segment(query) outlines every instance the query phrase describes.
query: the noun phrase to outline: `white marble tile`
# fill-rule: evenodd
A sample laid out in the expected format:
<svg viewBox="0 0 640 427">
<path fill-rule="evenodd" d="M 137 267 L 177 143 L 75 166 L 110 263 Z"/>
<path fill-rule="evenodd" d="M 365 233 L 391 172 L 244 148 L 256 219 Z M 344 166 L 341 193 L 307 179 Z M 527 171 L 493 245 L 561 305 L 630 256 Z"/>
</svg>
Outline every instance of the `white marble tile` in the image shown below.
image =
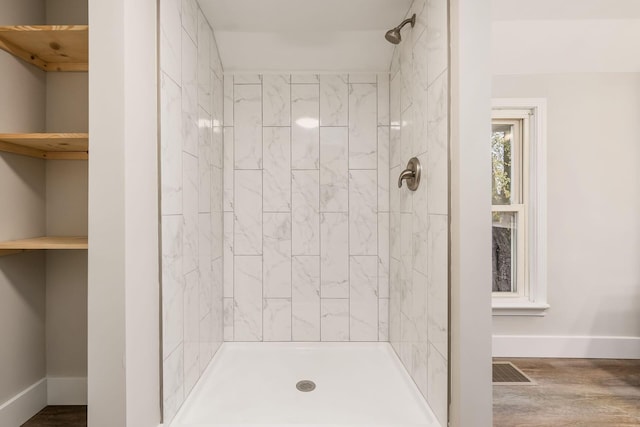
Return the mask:
<svg viewBox="0 0 640 427">
<path fill-rule="evenodd" d="M 448 21 L 447 12 L 448 4 L 447 0 L 428 0 L 426 13 L 427 21 L 428 47 L 428 63 L 427 67 L 429 84 L 435 81 L 435 79 L 445 71 L 448 61 Z"/>
<path fill-rule="evenodd" d="M 377 341 L 378 337 L 378 299 L 377 266 L 378 260 L 376 256 L 350 256 L 350 304 L 349 310 L 350 324 L 350 341 Z"/>
<path fill-rule="evenodd" d="M 235 288 L 234 299 L 235 297 L 234 316 L 234 336 L 236 341 L 262 341 L 262 256 L 236 256 L 234 264 Z"/>
<path fill-rule="evenodd" d="M 400 259 L 400 212 L 391 212 L 390 215 L 389 236 L 390 254 L 390 258 Z"/>
<path fill-rule="evenodd" d="M 263 154 L 264 158 L 263 175 L 264 192 L 263 197 L 263 210 L 266 212 L 291 212 L 291 148 L 290 135 L 291 129 L 288 127 L 265 127 L 263 130 Z"/>
<path fill-rule="evenodd" d="M 220 258 L 224 257 L 224 232 L 223 223 L 224 213 L 219 211 L 211 213 L 211 254 L 210 259 L 214 260 Z"/>
<path fill-rule="evenodd" d="M 413 50 L 414 54 L 416 50 L 416 40 L 425 30 L 427 26 L 427 15 L 426 17 L 427 10 L 426 6 L 427 0 L 414 0 L 409 11 L 408 15 L 416 14 L 416 21 L 414 27 L 412 28 L 413 38 L 413 43 L 414 45 Z"/>
<path fill-rule="evenodd" d="M 224 127 L 223 142 L 224 149 L 223 150 L 224 163 L 223 170 L 223 211 L 234 211 L 234 127 Z"/>
<path fill-rule="evenodd" d="M 223 342 L 224 315 L 223 292 L 223 260 L 221 257 L 211 261 L 212 277 L 212 304 L 211 308 L 212 322 L 212 341 L 214 345 L 214 350 L 217 350 L 218 346 Z"/>
<path fill-rule="evenodd" d="M 389 278 L 390 268 L 389 264 L 390 256 L 390 213 L 386 212 L 382 213 L 378 213 L 378 265 L 377 267 L 379 298 L 389 298 Z"/>
<path fill-rule="evenodd" d="M 267 74 L 263 76 L 263 126 L 291 126 L 291 96 L 290 75 L 282 74 Z"/>
<path fill-rule="evenodd" d="M 233 264 L 234 266 L 234 216 L 233 212 L 224 212 L 224 218 L 223 225 L 224 229 L 223 246 L 224 268 L 224 297 L 226 298 L 233 297 L 234 279 L 233 271 L 234 272 Z"/>
<path fill-rule="evenodd" d="M 322 213 L 320 225 L 321 233 L 321 296 L 324 298 L 349 298 L 349 250 L 348 231 L 349 225 L 347 213 Z"/>
<path fill-rule="evenodd" d="M 184 358 L 185 380 L 185 393 L 189 393 L 199 376 L 199 345 L 200 339 L 199 328 L 200 324 L 199 307 L 200 298 L 199 287 L 199 272 L 195 270 L 185 276 L 184 327 Z"/>
<path fill-rule="evenodd" d="M 211 128 L 211 140 L 212 144 L 211 149 L 212 149 L 211 158 L 211 165 L 218 168 L 222 169 L 224 166 L 224 144 L 223 140 L 224 136 L 223 134 L 224 130 L 221 126 L 216 126 Z"/>
<path fill-rule="evenodd" d="M 428 270 L 427 263 L 427 253 L 428 255 L 427 242 L 428 198 L 427 185 L 420 185 L 418 189 L 413 194 L 413 241 L 412 245 L 413 251 L 413 268 L 426 275 Z M 427 163 L 427 156 L 423 154 L 418 157 L 422 165 Z"/>
<path fill-rule="evenodd" d="M 401 286 L 399 276 L 399 260 L 392 258 L 390 261 L 390 288 L 389 311 L 389 341 L 395 344 L 399 343 L 401 332 L 400 316 L 401 306 Z"/>
<path fill-rule="evenodd" d="M 238 85 L 253 84 L 258 84 L 262 83 L 262 76 L 258 74 L 245 74 L 237 73 L 234 77 L 234 83 Z"/>
<path fill-rule="evenodd" d="M 349 341 L 349 299 L 323 299 L 321 301 L 321 341 Z"/>
<path fill-rule="evenodd" d="M 387 212 L 390 210 L 389 203 L 389 194 L 390 178 L 389 159 L 390 127 L 378 127 L 377 169 L 378 201 L 378 212 Z"/>
<path fill-rule="evenodd" d="M 438 420 L 444 426 L 447 422 L 448 378 L 447 358 L 437 352 L 433 346 L 429 346 L 428 363 L 428 401 Z"/>
<path fill-rule="evenodd" d="M 426 38 L 427 32 L 424 32 L 420 38 L 416 41 L 416 47 L 414 51 L 413 71 L 413 77 L 412 81 L 413 85 L 413 116 L 412 120 L 414 125 L 413 134 L 413 150 L 414 155 L 421 154 L 427 152 L 428 129 L 427 114 L 428 103 L 427 90 L 427 43 Z"/>
<path fill-rule="evenodd" d="M 406 113 L 403 113 L 403 126 L 401 130 L 400 170 L 397 176 L 399 176 L 400 171 L 405 170 L 408 160 L 413 157 L 412 145 L 413 127 L 412 119 L 407 118 L 405 121 L 405 115 L 411 118 L 412 110 L 411 106 Z M 403 184 L 402 188 L 399 189 L 400 211 L 406 213 L 413 212 L 413 192 L 409 190 L 405 184 Z"/>
<path fill-rule="evenodd" d="M 234 102 L 235 106 L 234 117 L 234 160 L 236 169 L 262 169 L 262 98 L 260 85 L 240 85 L 236 84 L 234 88 Z M 238 76 L 234 77 L 237 81 Z"/>
<path fill-rule="evenodd" d="M 160 47 L 161 51 L 160 60 L 160 69 L 165 73 L 175 82 L 181 83 L 181 35 L 182 31 L 181 20 L 181 0 L 161 0 L 159 8 L 160 16 Z"/>
<path fill-rule="evenodd" d="M 198 183 L 199 179 L 198 174 L 198 159 L 190 154 L 183 153 L 183 218 L 184 222 L 183 245 L 183 271 L 185 275 L 197 268 L 198 258 Z"/>
<path fill-rule="evenodd" d="M 375 84 L 349 84 L 349 169 L 376 169 L 377 165 L 377 90 Z"/>
<path fill-rule="evenodd" d="M 377 76 L 377 104 L 378 126 L 390 126 L 390 77 L 389 73 L 379 73 Z"/>
<path fill-rule="evenodd" d="M 428 324 L 427 320 L 428 300 L 428 294 L 427 290 L 428 286 L 428 280 L 426 276 L 414 269 L 411 286 L 411 300 L 408 302 L 409 310 L 406 314 L 410 317 L 415 324 L 415 330 L 417 341 L 426 343 L 428 339 Z"/>
<path fill-rule="evenodd" d="M 223 212 L 223 172 L 222 168 L 212 167 L 211 172 L 212 181 L 211 182 L 211 212 Z"/>
<path fill-rule="evenodd" d="M 320 212 L 347 212 L 349 207 L 348 190 L 348 149 L 349 141 L 348 128 L 344 127 L 322 127 L 320 130 Z"/>
<path fill-rule="evenodd" d="M 184 342 L 184 385 L 185 394 L 187 397 L 195 385 L 200 375 L 200 361 L 199 363 L 200 346 L 200 342 Z"/>
<path fill-rule="evenodd" d="M 399 62 L 400 55 L 400 50 L 399 46 L 394 46 L 393 51 L 392 58 L 390 68 L 390 76 L 393 77 L 399 74 L 400 66 L 400 60 Z"/>
<path fill-rule="evenodd" d="M 291 213 L 265 213 L 263 215 L 263 264 L 264 271 L 263 278 L 264 298 L 280 298 L 291 297 Z"/>
<path fill-rule="evenodd" d="M 223 92 L 224 94 L 223 83 L 222 78 L 218 76 L 215 72 L 211 71 L 212 97 L 212 125 L 218 127 L 223 126 L 224 120 L 224 99 Z"/>
<path fill-rule="evenodd" d="M 234 178 L 235 187 L 234 210 L 235 219 L 234 224 L 234 247 L 235 255 L 258 255 L 262 254 L 262 172 L 258 170 L 236 170 Z"/>
<path fill-rule="evenodd" d="M 426 172 L 429 202 L 429 214 L 448 214 L 448 94 L 447 75 L 443 74 L 428 88 L 428 148 L 429 152 Z"/>
<path fill-rule="evenodd" d="M 223 77 L 224 106 L 223 115 L 224 113 L 224 126 L 234 126 L 234 76 L 231 74 L 225 74 Z"/>
<path fill-rule="evenodd" d="M 400 281 L 410 287 L 410 283 L 412 279 L 413 272 L 412 243 L 413 233 L 412 235 L 413 225 L 413 213 L 401 213 L 400 218 Z M 404 298 L 410 297 L 409 293 L 410 289 L 405 289 Z M 407 312 L 403 307 L 403 311 Z"/>
<path fill-rule="evenodd" d="M 320 78 L 318 74 L 295 74 L 291 75 L 291 83 L 294 84 L 319 84 L 320 80 Z"/>
<path fill-rule="evenodd" d="M 168 357 L 170 353 L 176 349 L 183 340 L 184 308 L 184 278 L 182 266 L 183 224 L 181 215 L 163 216 L 161 220 L 162 234 L 162 270 L 163 338 L 163 357 Z"/>
<path fill-rule="evenodd" d="M 319 169 L 319 85 L 311 84 L 304 85 L 291 85 L 291 108 L 292 134 L 291 138 L 292 148 L 292 169 Z"/>
<path fill-rule="evenodd" d="M 349 83 L 377 83 L 377 75 L 373 73 L 352 73 L 348 75 Z"/>
<path fill-rule="evenodd" d="M 197 69 L 198 91 L 198 105 L 208 113 L 212 113 L 212 86 L 210 64 L 210 54 L 212 38 L 211 29 L 201 10 L 197 10 Z"/>
<path fill-rule="evenodd" d="M 292 321 L 292 303 L 290 298 L 286 299 L 276 298 L 265 298 L 263 302 L 263 317 L 264 341 L 291 341 L 292 331 L 291 325 Z"/>
<path fill-rule="evenodd" d="M 389 155 L 390 159 L 389 161 L 390 167 L 394 167 L 405 166 L 407 163 L 401 165 L 402 161 L 400 154 L 401 148 L 401 126 L 391 126 L 389 130 L 390 131 L 389 144 Z"/>
<path fill-rule="evenodd" d="M 223 66 L 220 58 L 218 46 L 212 28 L 211 37 L 211 41 L 210 45 L 211 49 L 210 54 L 210 65 L 211 69 L 216 75 L 218 77 L 222 80 L 224 73 Z"/>
<path fill-rule="evenodd" d="M 199 107 L 199 123 L 201 123 L 198 130 L 198 149 L 197 153 L 198 159 L 198 173 L 199 177 L 198 192 L 198 208 L 199 212 L 211 212 L 212 198 L 212 193 L 211 189 L 212 181 L 212 155 L 211 128 L 206 124 L 210 121 L 209 114 L 203 109 Z"/>
<path fill-rule="evenodd" d="M 320 341 L 320 256 L 294 256 L 292 259 L 292 341 Z"/>
<path fill-rule="evenodd" d="M 351 170 L 349 173 L 349 193 L 350 201 L 349 224 L 349 242 L 351 255 L 377 255 L 377 249 L 377 174 L 375 170 Z"/>
<path fill-rule="evenodd" d="M 171 353 L 171 354 L 164 359 L 163 364 L 163 396 L 164 422 L 170 422 L 176 414 L 178 410 L 181 406 L 184 400 L 184 352 L 182 344 Z"/>
<path fill-rule="evenodd" d="M 213 355 L 214 351 L 214 345 L 211 339 L 213 335 L 213 317 L 211 313 L 208 313 L 204 318 L 200 320 L 200 332 L 201 336 L 208 336 L 207 340 L 202 340 L 199 344 L 199 375 L 202 375 Z"/>
<path fill-rule="evenodd" d="M 409 367 L 409 371 L 418 388 L 425 398 L 428 396 L 428 342 L 419 341 L 410 344 L 411 358 L 411 366 Z"/>
<path fill-rule="evenodd" d="M 403 113 L 412 103 L 413 87 L 412 82 L 413 54 L 412 50 L 413 42 L 413 32 L 409 31 L 403 33 L 403 42 L 399 45 L 400 51 L 400 70 L 399 74 L 400 80 L 400 108 Z"/>
<path fill-rule="evenodd" d="M 195 343 L 199 342 L 199 322 L 200 318 L 199 313 L 200 296 L 199 281 L 199 274 L 198 270 L 195 270 L 185 275 L 184 306 L 184 343 Z"/>
<path fill-rule="evenodd" d="M 448 217 L 443 215 L 429 215 L 428 245 L 429 249 L 428 268 L 428 332 L 429 340 L 441 354 L 448 354 Z"/>
<path fill-rule="evenodd" d="M 224 341 L 229 342 L 234 341 L 234 326 L 233 322 L 234 316 L 234 299 L 224 297 Z"/>
<path fill-rule="evenodd" d="M 384 342 L 389 341 L 389 299 L 385 298 L 379 299 L 378 324 L 378 341 Z"/>
<path fill-rule="evenodd" d="M 182 213 L 182 145 L 181 141 L 182 135 L 181 91 L 179 86 L 174 83 L 166 74 L 161 73 L 161 111 L 160 115 L 161 125 L 161 211 L 163 215 Z"/>
<path fill-rule="evenodd" d="M 320 255 L 319 216 L 319 171 L 315 170 L 294 170 L 292 173 L 292 254 L 297 255 Z"/>
<path fill-rule="evenodd" d="M 198 218 L 199 222 L 198 227 L 199 249 L 198 269 L 199 277 L 199 320 L 211 311 L 213 299 L 212 298 L 213 274 L 211 260 L 211 251 L 213 235 L 212 228 L 211 214 L 207 213 L 199 213 Z"/>
<path fill-rule="evenodd" d="M 320 78 L 320 126 L 348 126 L 349 119 L 348 80 L 348 75 L 344 74 L 338 75 L 322 74 Z"/>
<path fill-rule="evenodd" d="M 182 33 L 182 72 L 181 92 L 182 116 L 182 144 L 183 150 L 193 155 L 197 155 L 198 141 L 198 92 L 197 69 L 197 51 L 196 46 L 185 30 Z"/>
<path fill-rule="evenodd" d="M 197 41 L 197 26 L 198 6 L 196 0 L 182 0 L 182 25 L 186 32 L 195 44 Z"/>
</svg>

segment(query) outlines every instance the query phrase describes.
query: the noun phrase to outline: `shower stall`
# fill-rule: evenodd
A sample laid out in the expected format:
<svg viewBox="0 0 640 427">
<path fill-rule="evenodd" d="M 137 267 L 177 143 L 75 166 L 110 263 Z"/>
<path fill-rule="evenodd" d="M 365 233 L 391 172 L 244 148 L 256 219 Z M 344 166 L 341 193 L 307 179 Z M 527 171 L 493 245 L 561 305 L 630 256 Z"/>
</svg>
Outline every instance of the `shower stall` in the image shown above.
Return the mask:
<svg viewBox="0 0 640 427">
<path fill-rule="evenodd" d="M 160 0 L 160 140 L 162 289 L 162 397 L 164 426 L 247 425 L 404 425 L 447 426 L 448 417 L 449 332 L 448 327 L 449 145 L 448 0 L 198 0 Z"/>
</svg>

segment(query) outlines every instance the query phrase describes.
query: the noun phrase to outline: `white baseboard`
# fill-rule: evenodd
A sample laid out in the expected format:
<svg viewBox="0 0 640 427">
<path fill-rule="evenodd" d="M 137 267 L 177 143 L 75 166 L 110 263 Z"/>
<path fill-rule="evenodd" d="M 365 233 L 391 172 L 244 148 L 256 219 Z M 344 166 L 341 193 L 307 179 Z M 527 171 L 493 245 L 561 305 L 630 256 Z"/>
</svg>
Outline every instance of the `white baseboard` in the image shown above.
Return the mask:
<svg viewBox="0 0 640 427">
<path fill-rule="evenodd" d="M 73 377 L 61 377 L 57 378 L 53 377 L 47 377 L 47 405 L 87 405 L 87 377 L 82 377 L 75 378 Z"/>
<path fill-rule="evenodd" d="M 590 336 L 534 336 L 512 335 L 493 335 L 493 357 L 529 357 L 552 358 L 600 358 L 623 359 L 640 359 L 640 337 Z"/>
<path fill-rule="evenodd" d="M 43 378 L 18 394 L 0 406 L 0 426 L 7 427 L 17 427 L 21 425 L 47 405 L 47 380 Z"/>
</svg>

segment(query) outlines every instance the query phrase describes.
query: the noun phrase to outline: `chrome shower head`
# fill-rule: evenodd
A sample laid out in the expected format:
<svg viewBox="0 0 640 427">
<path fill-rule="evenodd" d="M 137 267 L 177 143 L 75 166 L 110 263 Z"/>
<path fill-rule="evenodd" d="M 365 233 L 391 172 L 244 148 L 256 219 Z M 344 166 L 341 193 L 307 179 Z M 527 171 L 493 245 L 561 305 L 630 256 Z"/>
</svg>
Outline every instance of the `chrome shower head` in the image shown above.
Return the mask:
<svg viewBox="0 0 640 427">
<path fill-rule="evenodd" d="M 386 40 L 395 45 L 399 44 L 402 40 L 401 35 L 401 30 L 406 24 L 410 23 L 414 28 L 416 19 L 416 14 L 413 14 L 411 18 L 405 19 L 401 24 L 394 28 L 388 31 L 385 35 Z"/>
</svg>

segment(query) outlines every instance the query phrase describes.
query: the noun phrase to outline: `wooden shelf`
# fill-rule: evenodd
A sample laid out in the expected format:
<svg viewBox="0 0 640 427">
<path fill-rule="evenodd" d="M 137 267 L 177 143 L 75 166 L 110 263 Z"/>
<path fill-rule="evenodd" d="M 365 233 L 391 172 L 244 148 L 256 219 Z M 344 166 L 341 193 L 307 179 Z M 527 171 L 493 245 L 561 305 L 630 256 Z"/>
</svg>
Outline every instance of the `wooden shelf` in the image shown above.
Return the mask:
<svg viewBox="0 0 640 427">
<path fill-rule="evenodd" d="M 33 133 L 31 134 L 0 134 L 0 151 L 3 151 L 38 158 L 54 160 L 84 160 L 88 159 L 88 133 Z"/>
<path fill-rule="evenodd" d="M 43 26 L 0 26 L 0 48 L 32 64 L 45 71 L 88 71 L 88 25 L 45 25 Z"/>
<path fill-rule="evenodd" d="M 88 237 L 37 237 L 39 238 L 34 238 L 10 241 L 0 242 L 0 256 L 5 255 L 9 255 L 22 252 L 29 250 L 60 250 L 83 249 L 88 249 Z"/>
</svg>

